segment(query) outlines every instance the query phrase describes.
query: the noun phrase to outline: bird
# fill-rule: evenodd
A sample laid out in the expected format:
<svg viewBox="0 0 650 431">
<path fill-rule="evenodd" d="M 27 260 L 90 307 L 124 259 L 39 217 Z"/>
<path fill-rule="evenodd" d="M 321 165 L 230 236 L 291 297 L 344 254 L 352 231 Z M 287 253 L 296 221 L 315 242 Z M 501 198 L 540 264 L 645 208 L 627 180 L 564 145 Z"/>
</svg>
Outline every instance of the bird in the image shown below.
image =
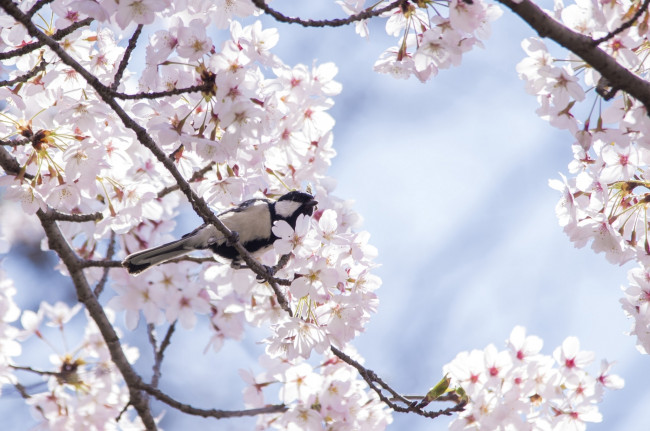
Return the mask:
<svg viewBox="0 0 650 431">
<path fill-rule="evenodd" d="M 258 198 L 247 200 L 232 208 L 217 215 L 220 221 L 232 232 L 236 232 L 240 243 L 252 254 L 261 254 L 269 249 L 278 237 L 271 231 L 275 222 L 284 220 L 294 229 L 299 215 L 312 216 L 318 203 L 311 194 L 299 191 L 291 191 L 279 197 L 275 202 L 264 198 Z M 193 251 L 209 249 L 217 256 L 231 262 L 231 266 L 236 268 L 241 266 L 239 253 L 225 235 L 219 231 L 211 224 L 206 223 L 177 240 L 152 248 L 136 252 L 127 256 L 121 263 L 131 275 L 137 275 L 155 266 Z"/>
</svg>

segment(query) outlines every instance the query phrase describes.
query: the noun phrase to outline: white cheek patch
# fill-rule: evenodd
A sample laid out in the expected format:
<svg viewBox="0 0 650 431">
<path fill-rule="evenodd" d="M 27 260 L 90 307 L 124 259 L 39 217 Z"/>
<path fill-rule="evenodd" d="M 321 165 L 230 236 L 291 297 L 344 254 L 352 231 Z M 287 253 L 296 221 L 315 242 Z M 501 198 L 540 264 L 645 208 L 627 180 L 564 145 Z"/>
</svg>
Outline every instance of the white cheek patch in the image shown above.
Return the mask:
<svg viewBox="0 0 650 431">
<path fill-rule="evenodd" d="M 288 218 L 296 212 L 300 208 L 302 204 L 298 202 L 286 200 L 287 201 L 280 201 L 276 202 L 275 206 L 276 214 L 283 218 Z"/>
</svg>

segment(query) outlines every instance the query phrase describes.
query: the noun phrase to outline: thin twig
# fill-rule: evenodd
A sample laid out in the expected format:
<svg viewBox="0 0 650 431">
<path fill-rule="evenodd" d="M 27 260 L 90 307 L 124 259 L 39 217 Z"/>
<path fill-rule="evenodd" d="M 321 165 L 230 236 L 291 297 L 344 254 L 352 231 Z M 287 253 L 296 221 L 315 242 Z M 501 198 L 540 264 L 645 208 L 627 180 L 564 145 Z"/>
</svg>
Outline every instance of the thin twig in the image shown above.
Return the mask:
<svg viewBox="0 0 650 431">
<path fill-rule="evenodd" d="M 150 383 L 152 387 L 157 388 L 161 377 L 161 367 L 165 351 L 171 342 L 171 338 L 175 330 L 176 322 L 175 320 L 169 327 L 163 340 L 159 346 L 157 346 L 156 340 L 153 332 L 155 328 L 153 324 L 148 324 L 147 327 L 150 342 L 153 348 L 154 357 L 153 372 L 152 378 Z"/>
<path fill-rule="evenodd" d="M 4 146 L 8 146 L 15 147 L 27 145 L 31 143 L 31 139 L 25 138 L 21 138 L 23 139 L 17 139 L 9 141 L 5 140 L 0 140 L 0 145 Z"/>
<path fill-rule="evenodd" d="M 23 46 L 11 51 L 0 53 L 0 60 L 21 56 L 40 48 L 45 45 L 43 41 L 38 41 Z M 84 20 L 74 23 L 69 26 L 54 33 L 50 38 L 57 41 L 61 39 L 82 27 L 90 25 L 94 19 L 91 18 L 86 18 Z M 28 16 L 23 14 L 27 20 L 30 20 Z M 5 0 L 4 4 L 11 0 Z M 24 24 L 22 21 L 17 19 L 20 22 Z"/>
<path fill-rule="evenodd" d="M 606 35 L 600 38 L 593 41 L 594 46 L 597 46 L 606 41 L 612 38 L 625 30 L 629 28 L 639 19 L 643 12 L 647 11 L 648 7 L 650 4 L 650 0 L 644 0 L 643 4 L 640 7 L 630 19 L 624 23 L 614 30 L 610 32 Z"/>
<path fill-rule="evenodd" d="M 331 350 L 339 359 L 355 368 L 373 391 L 377 394 L 381 401 L 397 412 L 406 413 L 412 413 L 429 418 L 435 418 L 443 415 L 448 416 L 464 410 L 466 402 L 459 402 L 454 406 L 436 411 L 426 411 L 419 407 L 417 401 L 412 401 L 401 395 L 382 380 L 376 373 L 371 370 L 366 368 L 338 349 L 331 345 Z M 392 397 L 386 397 L 383 392 L 384 390 L 390 393 Z M 398 405 L 397 402 L 404 404 L 406 406 Z"/>
<path fill-rule="evenodd" d="M 190 405 L 179 402 L 163 392 L 156 388 L 141 381 L 139 388 L 151 395 L 160 401 L 182 412 L 192 415 L 206 418 L 211 417 L 219 419 L 227 418 L 256 416 L 262 414 L 280 413 L 289 409 L 284 405 L 271 405 L 261 408 L 242 410 L 231 410 L 203 409 L 197 408 Z"/>
<path fill-rule="evenodd" d="M 131 55 L 136 46 L 138 38 L 140 37 L 143 28 L 143 24 L 139 24 L 130 39 L 127 47 L 121 60 L 114 78 L 113 82 L 110 87 L 111 90 L 115 91 L 119 85 L 127 66 Z"/>
<path fill-rule="evenodd" d="M 188 181 L 190 183 L 197 181 L 203 178 L 206 173 L 212 169 L 216 162 L 210 162 L 209 164 L 202 168 L 194 172 L 192 176 Z M 175 184 L 165 188 L 158 192 L 157 197 L 161 198 L 174 191 L 179 190 L 179 184 Z"/>
<path fill-rule="evenodd" d="M 55 0 L 38 0 L 26 13 L 27 16 L 31 18 L 32 17 L 43 7 L 48 4 L 54 1 Z"/>
<path fill-rule="evenodd" d="M 0 87 L 12 86 L 18 83 L 23 83 L 27 81 L 33 77 L 40 72 L 44 70 L 47 64 L 45 60 L 42 60 L 39 64 L 26 73 L 11 80 L 5 81 L 0 81 Z M 3 140 L 3 145 L 7 145 L 4 142 Z M 8 144 L 10 145 L 17 146 L 14 144 Z"/>
<path fill-rule="evenodd" d="M 26 387 L 21 384 L 17 382 L 15 384 L 14 382 L 14 387 L 19 394 L 20 394 L 23 399 L 27 399 L 31 398 L 31 395 L 28 393 Z"/>
<path fill-rule="evenodd" d="M 99 297 L 103 290 L 108 280 L 109 271 L 110 267 L 104 267 L 101 279 L 98 282 L 93 290 L 96 297 Z M 108 246 L 105 259 L 106 261 L 110 261 L 112 259 L 115 252 L 116 236 L 114 231 L 111 231 L 111 235 Z"/>
<path fill-rule="evenodd" d="M 48 371 L 43 370 L 39 370 L 29 367 L 25 366 L 9 365 L 9 367 L 15 370 L 25 371 L 29 372 L 43 376 L 58 376 L 62 373 L 58 372 Z"/>
<path fill-rule="evenodd" d="M 121 261 L 111 260 L 93 260 L 87 259 L 85 260 L 80 260 L 79 264 L 81 268 L 95 267 L 110 268 L 118 268 L 122 267 Z"/>
<path fill-rule="evenodd" d="M 154 99 L 171 96 L 184 94 L 188 93 L 209 91 L 213 87 L 214 83 L 203 83 L 205 84 L 196 85 L 184 88 L 155 92 L 148 93 L 144 92 L 132 94 L 128 94 L 117 92 L 112 93 L 113 96 L 119 99 Z"/>
<path fill-rule="evenodd" d="M 405 4 L 409 0 L 397 0 L 382 8 L 376 10 L 368 9 L 344 19 L 313 20 L 309 19 L 305 20 L 297 17 L 289 17 L 269 7 L 264 0 L 251 0 L 255 5 L 274 18 L 279 22 L 299 24 L 305 27 L 337 27 L 347 25 L 359 21 L 379 16 L 385 12 L 398 8 Z"/>
</svg>

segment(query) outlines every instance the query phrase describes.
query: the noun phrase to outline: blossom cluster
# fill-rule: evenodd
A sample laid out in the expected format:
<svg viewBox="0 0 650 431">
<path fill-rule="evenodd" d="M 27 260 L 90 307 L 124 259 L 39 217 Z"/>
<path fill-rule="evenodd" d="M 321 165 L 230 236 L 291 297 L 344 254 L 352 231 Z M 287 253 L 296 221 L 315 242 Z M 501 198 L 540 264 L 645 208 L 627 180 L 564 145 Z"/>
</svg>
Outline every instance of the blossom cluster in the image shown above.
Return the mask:
<svg viewBox="0 0 650 431">
<path fill-rule="evenodd" d="M 386 18 L 386 31 L 389 36 L 397 38 L 397 45 L 386 49 L 374 65 L 375 72 L 391 74 L 395 78 L 405 79 L 414 76 L 424 82 L 437 75 L 439 70 L 461 65 L 462 55 L 476 46 L 482 47 L 482 41 L 490 36 L 490 23 L 498 18 L 502 12 L 498 6 L 479 0 L 445 0 L 443 1 L 421 1 L 405 2 L 402 6 L 386 12 L 382 16 Z M 365 10 L 365 0 L 337 0 L 346 13 L 353 15 Z M 368 37 L 369 33 L 366 21 L 362 20 L 356 23 L 356 32 L 363 37 Z M 373 4 L 372 9 L 379 9 L 390 4 L 389 0 Z"/>
<path fill-rule="evenodd" d="M 551 356 L 541 354 L 543 341 L 535 336 L 526 336 L 525 328 L 517 326 L 513 329 L 507 342 L 507 349 L 500 351 L 493 345 L 488 345 L 485 349 L 459 353 L 444 369 L 454 385 L 460 385 L 470 399 L 468 405 L 450 425 L 449 430 L 477 429 L 522 430 L 570 430 L 583 431 L 589 422 L 600 422 L 602 417 L 597 408 L 605 389 L 619 389 L 623 387 L 623 379 L 610 373 L 611 364 L 603 359 L 598 375 L 591 375 L 585 368 L 594 360 L 594 353 L 581 350 L 578 340 L 574 337 L 567 337 Z"/>
<path fill-rule="evenodd" d="M 81 309 L 81 303 L 71 308 L 60 301 L 52 305 L 43 301 L 36 312 L 25 310 L 21 316 L 21 323 L 24 329 L 18 336 L 22 342 L 34 336 L 46 349 L 53 350 L 49 357 L 51 368 L 44 370 L 28 367 L 16 368 L 33 375 L 40 375 L 46 382 L 46 387 L 33 386 L 26 401 L 44 428 L 49 429 L 119 429 L 143 427 L 140 419 L 129 406 L 129 393 L 120 373 L 112 360 L 107 346 L 95 323 L 86 315 L 85 330 L 77 344 L 73 346 L 66 330 L 67 325 Z M 135 362 L 139 356 L 138 349 L 123 344 L 122 348 L 129 362 Z M 53 337 L 51 332 L 59 332 L 60 337 Z M 56 343 L 55 339 L 61 339 L 62 343 Z"/>
<path fill-rule="evenodd" d="M 260 361 L 265 371 L 256 375 L 247 370 L 240 370 L 240 374 L 247 384 L 243 397 L 248 408 L 261 407 L 265 405 L 265 388 L 271 389 L 277 384 L 281 385 L 278 395 L 281 400 L 291 408 L 282 415 L 263 415 L 258 420 L 259 429 L 305 430 L 342 429 L 357 429 L 382 430 L 393 421 L 385 406 L 375 392 L 369 389 L 365 382 L 355 378 L 356 370 L 328 351 L 318 366 L 312 366 L 301 358 L 290 361 L 265 357 Z M 347 353 L 361 360 L 353 349 L 349 348 Z"/>
<path fill-rule="evenodd" d="M 569 239 L 579 248 L 591 243 L 592 250 L 604 253 L 608 261 L 621 265 L 634 259 L 641 264 L 642 273 L 650 262 L 650 237 L 648 233 L 647 209 L 650 198 L 650 184 L 647 173 L 650 163 L 650 120 L 644 105 L 614 88 L 583 60 L 572 54 L 559 58 L 550 53 L 544 42 L 536 38 L 529 38 L 521 44 L 528 56 L 517 65 L 518 74 L 526 83 L 526 90 L 537 97 L 539 104 L 537 113 L 555 127 L 568 131 L 574 136 L 573 159 L 569 165 L 570 177 L 550 181 L 550 186 L 563 193 L 555 212 Z M 555 10 L 549 13 L 569 28 L 594 39 L 607 38 L 600 45 L 601 49 L 614 58 L 618 63 L 644 79 L 650 78 L 647 68 L 648 12 L 644 13 L 633 25 L 617 34 L 612 33 L 624 24 L 641 6 L 641 2 L 596 3 L 581 0 L 566 6 L 561 2 L 555 2 Z M 634 294 L 640 287 L 634 282 L 623 300 L 625 312 L 635 320 L 632 333 L 637 335 L 639 347 L 642 351 L 650 351 L 648 336 L 650 317 L 646 307 L 638 307 L 648 300 L 644 295 Z M 629 278 L 638 281 L 638 275 L 634 271 Z"/>
<path fill-rule="evenodd" d="M 170 263 L 134 278 L 120 268 L 110 269 L 109 298 L 103 308 L 123 319 L 128 330 L 135 330 L 141 321 L 156 326 L 178 322 L 185 329 L 193 329 L 201 317 L 210 322 L 211 337 L 204 344 L 217 352 L 227 339 L 241 340 L 248 325 L 269 327 L 265 354 L 274 360 L 299 363 L 314 351 L 324 355 L 332 345 L 342 348 L 360 332 L 376 308 L 379 279 L 370 273 L 376 252 L 368 243 L 368 233 L 353 231 L 360 219 L 348 203 L 332 195 L 333 181 L 325 175 L 333 157 L 333 119 L 327 112 L 342 87 L 334 79 L 338 69 L 332 64 L 287 66 L 270 51 L 279 39 L 276 29 L 264 29 L 259 21 L 244 27 L 231 17 L 250 15 L 255 11 L 248 1 L 134 2 L 63 0 L 44 6 L 53 16 L 45 31 L 50 35 L 92 17 L 93 26 L 81 26 L 58 41 L 77 64 L 66 63 L 47 47 L 37 47 L 31 55 L 17 55 L 2 63 L 9 80 L 37 73 L 14 88 L 0 87 L 0 96 L 8 101 L 1 114 L 0 134 L 14 144 L 6 147 L 21 169 L 0 177 L 5 200 L 19 203 L 26 214 L 49 209 L 65 214 L 101 214 L 101 221 L 59 222 L 59 228 L 80 258 L 90 260 L 119 259 L 132 252 L 171 240 L 175 217 L 188 207 L 172 176 L 105 100 L 107 93 L 131 119 L 143 127 L 199 195 L 218 213 L 250 197 L 275 197 L 308 184 L 320 204 L 313 218 L 301 218 L 294 230 L 285 223 L 273 227 L 280 240 L 261 261 L 272 267 L 282 255 L 291 254 L 290 262 L 276 276 L 292 282 L 282 289 L 293 312 L 293 317 L 280 307 L 276 293 L 265 283 L 258 283 L 253 272 L 213 263 L 202 264 L 193 259 Z M 91 383 L 102 395 L 86 390 L 87 380 L 78 388 L 87 398 L 71 398 L 64 389 L 57 389 L 57 402 L 46 405 L 47 396 L 34 395 L 29 400 L 51 425 L 56 412 L 69 412 L 70 422 L 79 425 L 83 414 L 94 414 L 90 406 L 92 398 L 113 408 L 125 400 L 113 371 L 102 377 L 109 381 Z M 353 371 L 342 374 L 329 367 L 331 377 L 321 379 L 324 392 L 330 383 L 346 378 L 346 396 L 359 424 L 363 416 L 373 423 L 390 423 L 390 412 L 371 399 Z M 22 25 L 5 16 L 0 31 L 0 49 L 9 52 L 36 43 Z M 139 24 L 148 42 L 131 54 L 124 47 Z M 290 408 L 282 422 L 300 421 L 301 414 L 293 414 L 309 399 L 285 398 Z M 94 267 L 84 271 L 89 282 L 97 283 L 104 275 L 104 268 Z M 81 68 L 90 71 L 104 88 L 99 92 L 82 77 Z M 59 365 L 72 361 L 80 370 L 87 361 L 59 356 Z M 20 8 L 28 11 L 31 2 L 22 2 Z M 99 352 L 83 351 L 84 355 L 99 356 Z M 181 91 L 197 85 L 201 90 Z M 121 65 L 128 65 L 119 79 Z M 23 324 L 38 320 L 31 316 Z"/>
</svg>

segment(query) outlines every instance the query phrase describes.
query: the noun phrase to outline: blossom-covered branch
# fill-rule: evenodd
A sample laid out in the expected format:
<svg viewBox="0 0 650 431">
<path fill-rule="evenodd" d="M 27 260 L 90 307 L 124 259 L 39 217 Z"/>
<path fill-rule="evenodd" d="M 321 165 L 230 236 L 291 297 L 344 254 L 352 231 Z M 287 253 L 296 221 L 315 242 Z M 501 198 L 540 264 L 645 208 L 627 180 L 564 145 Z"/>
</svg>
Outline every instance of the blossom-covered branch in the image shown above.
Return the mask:
<svg viewBox="0 0 650 431">
<path fill-rule="evenodd" d="M 529 0 L 518 2 L 511 0 L 498 0 L 524 20 L 544 38 L 549 38 L 566 48 L 581 58 L 604 77 L 611 85 L 626 92 L 638 100 L 645 106 L 648 113 L 650 113 L 650 83 L 617 62 L 615 58 L 605 52 L 600 48 L 594 45 L 594 39 L 572 30 L 548 15 L 538 6 Z"/>
<path fill-rule="evenodd" d="M 123 351 L 119 338 L 104 311 L 90 287 L 84 274 L 78 258 L 65 239 L 53 218 L 40 209 L 37 213 L 47 237 L 50 249 L 56 252 L 66 266 L 74 284 L 79 302 L 84 305 L 97 325 L 110 352 L 112 360 L 119 369 L 129 389 L 130 402 L 137 411 L 146 429 L 153 430 L 157 428 L 146 397 L 144 397 L 139 386 L 141 379 L 131 366 Z"/>
</svg>

